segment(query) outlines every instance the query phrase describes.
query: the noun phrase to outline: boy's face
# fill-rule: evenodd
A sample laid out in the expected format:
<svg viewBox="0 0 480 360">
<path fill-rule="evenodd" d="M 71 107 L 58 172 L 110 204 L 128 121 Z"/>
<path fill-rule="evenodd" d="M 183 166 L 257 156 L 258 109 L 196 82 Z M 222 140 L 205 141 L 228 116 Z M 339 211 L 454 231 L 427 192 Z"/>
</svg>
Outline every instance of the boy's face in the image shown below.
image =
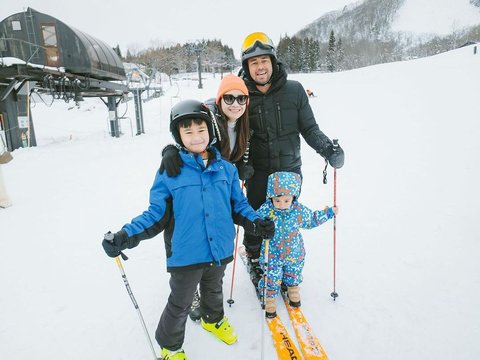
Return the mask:
<svg viewBox="0 0 480 360">
<path fill-rule="evenodd" d="M 199 125 L 194 122 L 191 123 L 191 126 L 187 127 L 180 127 L 179 130 L 180 137 L 183 143 L 185 148 L 189 151 L 197 154 L 201 153 L 205 150 L 208 145 L 209 141 L 209 133 L 207 125 L 205 121 L 204 121 Z"/>
<path fill-rule="evenodd" d="M 293 195 L 281 195 L 283 196 L 272 197 L 272 202 L 275 208 L 280 210 L 284 210 L 289 209 L 292 204 L 294 197 Z"/>
</svg>

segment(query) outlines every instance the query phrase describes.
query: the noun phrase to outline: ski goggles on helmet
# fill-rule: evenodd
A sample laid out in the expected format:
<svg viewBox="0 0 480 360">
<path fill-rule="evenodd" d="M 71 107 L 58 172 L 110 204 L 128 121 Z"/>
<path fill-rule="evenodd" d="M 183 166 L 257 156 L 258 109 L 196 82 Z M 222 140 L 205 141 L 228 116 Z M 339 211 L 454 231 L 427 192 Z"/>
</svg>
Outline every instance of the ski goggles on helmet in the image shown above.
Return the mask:
<svg viewBox="0 0 480 360">
<path fill-rule="evenodd" d="M 275 47 L 272 41 L 265 33 L 261 32 L 254 32 L 246 37 L 242 45 L 241 51 L 242 55 L 249 53 L 251 51 L 257 47 L 263 48 L 267 50 L 270 49 L 274 50 Z"/>
<path fill-rule="evenodd" d="M 236 100 L 239 105 L 244 105 L 246 104 L 249 97 L 246 95 L 240 95 L 236 97 L 234 95 L 228 94 L 224 94 L 222 97 L 222 98 L 227 105 L 232 105 Z"/>
</svg>

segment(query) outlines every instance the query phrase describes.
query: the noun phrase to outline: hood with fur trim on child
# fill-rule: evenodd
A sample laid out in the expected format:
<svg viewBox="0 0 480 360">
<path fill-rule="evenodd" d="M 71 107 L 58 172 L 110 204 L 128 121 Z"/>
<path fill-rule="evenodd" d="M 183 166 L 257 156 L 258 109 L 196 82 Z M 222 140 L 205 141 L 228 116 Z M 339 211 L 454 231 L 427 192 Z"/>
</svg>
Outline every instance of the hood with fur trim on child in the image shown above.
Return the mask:
<svg viewBox="0 0 480 360">
<path fill-rule="evenodd" d="M 299 196 L 301 188 L 301 179 L 300 175 L 292 172 L 279 171 L 281 172 L 276 172 L 269 175 L 267 183 L 267 194 L 266 196 L 267 200 L 277 196 L 288 195 L 293 195 L 297 200 Z"/>
</svg>

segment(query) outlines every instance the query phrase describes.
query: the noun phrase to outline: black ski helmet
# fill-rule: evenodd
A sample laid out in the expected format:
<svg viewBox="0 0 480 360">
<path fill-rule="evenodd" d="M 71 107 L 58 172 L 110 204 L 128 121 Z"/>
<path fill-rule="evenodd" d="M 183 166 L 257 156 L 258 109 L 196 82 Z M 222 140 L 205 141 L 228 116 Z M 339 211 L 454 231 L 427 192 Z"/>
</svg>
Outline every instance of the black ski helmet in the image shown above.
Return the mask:
<svg viewBox="0 0 480 360">
<path fill-rule="evenodd" d="M 269 55 L 272 61 L 273 73 L 276 73 L 277 63 L 276 49 L 272 41 L 264 32 L 255 32 L 248 35 L 244 40 L 242 46 L 241 52 L 241 56 L 242 66 L 243 70 L 249 79 L 252 79 L 249 72 L 247 60 L 251 58 L 263 55 Z"/>
<path fill-rule="evenodd" d="M 209 134 L 209 146 L 213 144 L 215 139 L 215 135 L 213 122 L 210 113 L 209 109 L 201 102 L 196 100 L 183 100 L 173 106 L 171 110 L 170 119 L 170 130 L 174 139 L 176 143 L 184 147 L 184 145 L 182 141 L 179 133 L 178 126 L 179 121 L 186 119 L 200 119 L 205 120 L 208 128 Z"/>
</svg>

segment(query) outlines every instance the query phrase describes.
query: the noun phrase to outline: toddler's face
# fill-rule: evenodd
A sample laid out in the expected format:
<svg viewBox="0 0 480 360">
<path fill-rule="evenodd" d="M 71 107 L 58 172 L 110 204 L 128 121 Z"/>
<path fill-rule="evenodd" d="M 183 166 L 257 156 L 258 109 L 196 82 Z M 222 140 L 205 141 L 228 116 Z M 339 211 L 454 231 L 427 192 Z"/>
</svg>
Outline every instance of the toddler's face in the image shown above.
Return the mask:
<svg viewBox="0 0 480 360">
<path fill-rule="evenodd" d="M 284 195 L 280 196 L 274 197 L 272 199 L 273 204 L 276 209 L 282 210 L 289 209 L 293 201 L 294 197 L 293 195 Z"/>
</svg>

